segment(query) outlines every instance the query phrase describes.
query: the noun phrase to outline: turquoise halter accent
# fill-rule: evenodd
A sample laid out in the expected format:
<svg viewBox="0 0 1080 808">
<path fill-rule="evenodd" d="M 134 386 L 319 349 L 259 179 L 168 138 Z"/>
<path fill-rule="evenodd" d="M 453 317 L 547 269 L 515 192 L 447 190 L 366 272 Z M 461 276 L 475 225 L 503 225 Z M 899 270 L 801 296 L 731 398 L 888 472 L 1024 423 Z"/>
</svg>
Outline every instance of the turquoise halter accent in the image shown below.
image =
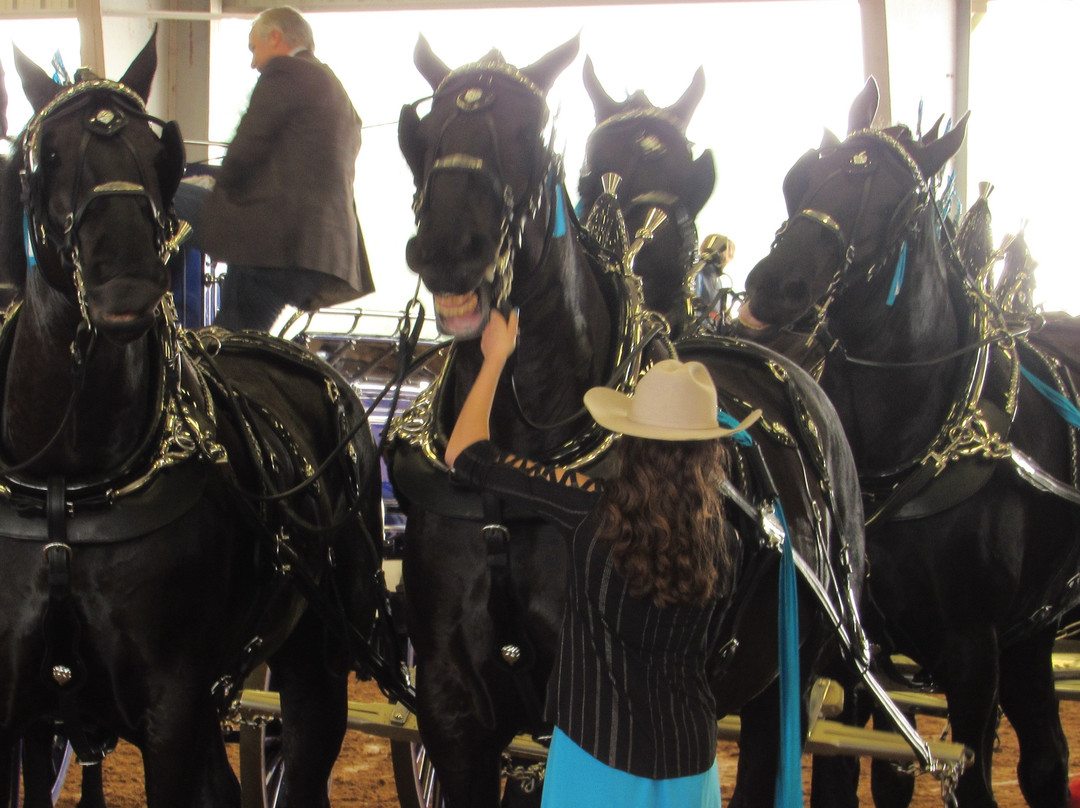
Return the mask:
<svg viewBox="0 0 1080 808">
<path fill-rule="evenodd" d="M 891 306 L 895 303 L 896 298 L 901 290 L 905 275 L 908 246 L 906 238 L 902 243 L 892 281 L 890 284 L 886 305 Z"/>
</svg>

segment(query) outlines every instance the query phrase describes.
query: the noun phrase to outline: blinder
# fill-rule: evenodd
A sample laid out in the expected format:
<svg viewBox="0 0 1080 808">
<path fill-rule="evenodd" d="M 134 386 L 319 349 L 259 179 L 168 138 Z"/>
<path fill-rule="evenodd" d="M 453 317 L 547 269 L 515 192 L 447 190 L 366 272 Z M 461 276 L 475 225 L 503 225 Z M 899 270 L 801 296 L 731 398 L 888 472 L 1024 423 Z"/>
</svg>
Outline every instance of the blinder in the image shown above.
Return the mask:
<svg viewBox="0 0 1080 808">
<path fill-rule="evenodd" d="M 426 97 L 410 104 L 403 105 L 399 114 L 398 129 L 398 137 L 399 147 L 413 175 L 414 185 L 420 187 L 423 177 L 423 157 L 418 140 L 418 132 L 420 124 L 420 118 L 417 106 L 431 97 Z"/>
</svg>

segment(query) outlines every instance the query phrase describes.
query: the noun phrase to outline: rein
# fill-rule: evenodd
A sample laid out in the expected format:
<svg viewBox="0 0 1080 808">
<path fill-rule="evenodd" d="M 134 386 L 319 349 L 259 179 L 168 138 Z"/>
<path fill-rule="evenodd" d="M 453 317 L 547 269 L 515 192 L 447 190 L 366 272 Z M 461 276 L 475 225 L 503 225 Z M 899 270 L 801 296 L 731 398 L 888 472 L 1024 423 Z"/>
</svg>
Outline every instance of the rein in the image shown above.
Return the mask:
<svg viewBox="0 0 1080 808">
<path fill-rule="evenodd" d="M 97 332 L 88 328 L 85 321 L 81 321 L 72 344 L 71 356 L 72 364 L 72 392 L 59 425 L 53 435 L 40 450 L 30 457 L 13 465 L 7 465 L 0 459 L 0 480 L 7 479 L 13 474 L 29 468 L 53 449 L 68 426 L 73 415 L 79 398 L 84 388 L 88 361 L 97 338 Z M 17 308 L 12 310 L 6 314 L 0 330 L 13 320 Z M 84 341 L 79 338 L 88 334 L 90 334 L 84 350 L 78 346 Z"/>
</svg>

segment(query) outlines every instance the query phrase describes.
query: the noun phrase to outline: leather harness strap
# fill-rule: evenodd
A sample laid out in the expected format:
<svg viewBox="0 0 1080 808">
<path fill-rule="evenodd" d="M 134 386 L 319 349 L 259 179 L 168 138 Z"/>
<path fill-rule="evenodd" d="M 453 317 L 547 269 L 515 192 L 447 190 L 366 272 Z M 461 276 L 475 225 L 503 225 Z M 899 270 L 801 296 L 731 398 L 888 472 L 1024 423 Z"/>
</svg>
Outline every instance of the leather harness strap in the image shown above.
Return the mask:
<svg viewBox="0 0 1080 808">
<path fill-rule="evenodd" d="M 488 610 L 492 622 L 496 660 L 511 677 L 532 726 L 542 726 L 542 700 L 531 674 L 535 665 L 537 655 L 526 626 L 526 611 L 513 580 L 511 561 L 511 534 L 504 521 L 498 495 L 488 490 L 481 494 L 485 519 L 481 532 L 484 542 L 490 579 Z"/>
<path fill-rule="evenodd" d="M 59 476 L 49 478 L 46 506 L 49 541 L 42 550 L 47 569 L 48 599 L 42 622 L 45 648 L 41 675 L 57 699 L 57 712 L 63 731 L 81 763 L 100 763 L 115 746 L 116 736 L 109 734 L 101 735 L 90 730 L 78 707 L 77 694 L 85 683 L 85 669 L 79 649 L 79 620 L 71 600 L 71 565 L 72 547 L 67 542 L 67 510 L 65 480 Z"/>
</svg>

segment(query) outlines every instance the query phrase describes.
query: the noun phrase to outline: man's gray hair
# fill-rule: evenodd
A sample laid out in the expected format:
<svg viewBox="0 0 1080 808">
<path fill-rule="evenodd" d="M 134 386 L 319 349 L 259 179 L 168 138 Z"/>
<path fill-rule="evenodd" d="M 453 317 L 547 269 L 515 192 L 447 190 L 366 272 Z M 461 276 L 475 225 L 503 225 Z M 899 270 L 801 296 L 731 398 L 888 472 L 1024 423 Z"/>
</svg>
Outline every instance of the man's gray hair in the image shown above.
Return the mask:
<svg viewBox="0 0 1080 808">
<path fill-rule="evenodd" d="M 298 10 L 290 6 L 283 6 L 264 10 L 256 19 L 252 27 L 255 32 L 261 39 L 265 39 L 271 30 L 277 30 L 281 32 L 285 44 L 291 48 L 304 48 L 313 52 L 315 47 L 311 26 Z"/>
</svg>

